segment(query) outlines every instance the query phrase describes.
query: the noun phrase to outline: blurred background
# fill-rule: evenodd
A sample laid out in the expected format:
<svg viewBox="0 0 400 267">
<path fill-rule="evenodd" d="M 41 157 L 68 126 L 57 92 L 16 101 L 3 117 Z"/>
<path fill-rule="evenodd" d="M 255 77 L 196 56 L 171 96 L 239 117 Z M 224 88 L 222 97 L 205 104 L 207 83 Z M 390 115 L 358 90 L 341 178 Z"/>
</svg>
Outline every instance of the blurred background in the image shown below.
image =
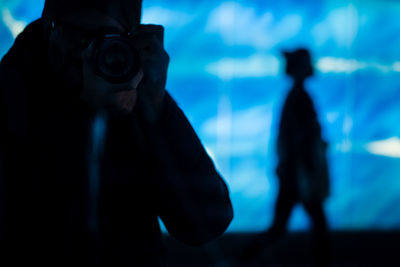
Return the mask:
<svg viewBox="0 0 400 267">
<path fill-rule="evenodd" d="M 316 76 L 308 81 L 307 88 L 314 101 L 323 130 L 323 136 L 330 144 L 328 153 L 331 177 L 332 193 L 325 205 L 330 226 L 335 230 L 400 230 L 400 103 L 400 19 L 400 2 L 393 0 L 283 0 L 277 1 L 255 0 L 242 0 L 234 1 L 144 0 L 143 23 L 163 24 L 165 28 L 165 46 L 171 58 L 167 88 L 185 112 L 230 189 L 235 213 L 235 217 L 229 229 L 230 233 L 261 231 L 270 225 L 277 193 L 276 159 L 276 138 L 282 105 L 291 83 L 284 75 L 282 51 L 305 47 L 311 50 L 316 70 Z M 44 0 L 0 0 L 0 58 L 8 51 L 14 39 L 28 23 L 40 17 Z M 291 219 L 290 230 L 308 229 L 309 221 L 302 208 L 297 207 Z"/>
</svg>

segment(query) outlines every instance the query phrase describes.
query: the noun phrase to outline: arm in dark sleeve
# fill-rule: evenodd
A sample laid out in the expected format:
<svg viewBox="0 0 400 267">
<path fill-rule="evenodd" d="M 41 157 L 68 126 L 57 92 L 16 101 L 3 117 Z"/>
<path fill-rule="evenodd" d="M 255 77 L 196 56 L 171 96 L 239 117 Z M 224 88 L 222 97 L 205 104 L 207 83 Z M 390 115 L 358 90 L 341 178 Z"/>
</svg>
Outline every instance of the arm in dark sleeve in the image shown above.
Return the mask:
<svg viewBox="0 0 400 267">
<path fill-rule="evenodd" d="M 212 161 L 206 152 L 199 139 L 184 114 L 171 97 L 167 94 L 165 98 L 163 113 L 157 126 L 151 130 L 151 137 L 161 169 L 161 180 L 157 180 L 159 191 L 158 201 L 159 215 L 171 235 L 181 241 L 193 245 L 202 244 L 218 237 L 226 230 L 233 217 L 233 211 L 229 196 L 228 188 L 216 170 Z"/>
<path fill-rule="evenodd" d="M 303 160 L 303 163 L 306 168 L 310 172 L 316 168 L 315 164 L 314 164 L 315 144 L 321 140 L 321 129 L 320 125 L 318 121 L 317 114 L 313 103 L 310 98 L 306 98 L 301 112 L 299 112 L 302 116 L 300 121 L 301 121 L 303 129 L 303 134 L 301 142 L 299 142 L 300 146 L 299 148 L 301 152 Z"/>
</svg>

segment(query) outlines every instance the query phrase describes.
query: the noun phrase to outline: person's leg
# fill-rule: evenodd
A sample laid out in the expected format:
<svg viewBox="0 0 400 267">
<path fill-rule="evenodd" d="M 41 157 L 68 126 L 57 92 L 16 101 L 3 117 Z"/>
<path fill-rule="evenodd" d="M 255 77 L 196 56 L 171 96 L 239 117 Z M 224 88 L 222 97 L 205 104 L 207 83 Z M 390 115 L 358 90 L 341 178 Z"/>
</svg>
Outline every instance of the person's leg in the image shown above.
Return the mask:
<svg viewBox="0 0 400 267">
<path fill-rule="evenodd" d="M 281 237 L 286 233 L 287 229 L 287 225 L 293 208 L 297 201 L 297 195 L 295 191 L 289 190 L 281 187 L 279 193 L 277 201 L 275 207 L 273 222 L 271 226 L 267 232 L 268 237 L 271 238 L 277 239 Z"/>
<path fill-rule="evenodd" d="M 325 266 L 329 264 L 331 258 L 330 255 L 331 251 L 330 250 L 330 244 L 327 226 L 327 222 L 323 207 L 323 202 L 316 202 L 314 203 L 308 203 L 304 205 L 304 206 L 312 221 L 313 233 L 314 237 L 313 238 L 313 243 L 314 251 L 318 265 Z"/>
<path fill-rule="evenodd" d="M 284 188 L 280 188 L 277 201 L 276 202 L 273 222 L 270 228 L 266 231 L 258 235 L 245 247 L 240 255 L 239 254 L 238 262 L 245 262 L 255 258 L 270 244 L 276 241 L 283 236 L 286 232 L 287 224 L 292 210 L 297 200 L 296 196 L 296 192 L 292 192 Z"/>
</svg>

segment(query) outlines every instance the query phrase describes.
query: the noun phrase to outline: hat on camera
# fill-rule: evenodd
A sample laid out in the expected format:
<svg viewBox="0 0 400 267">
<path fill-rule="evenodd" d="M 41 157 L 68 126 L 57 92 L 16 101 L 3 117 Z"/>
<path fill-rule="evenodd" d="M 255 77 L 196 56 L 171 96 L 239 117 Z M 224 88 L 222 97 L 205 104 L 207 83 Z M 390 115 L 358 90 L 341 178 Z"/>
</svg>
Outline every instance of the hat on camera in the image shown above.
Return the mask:
<svg viewBox="0 0 400 267">
<path fill-rule="evenodd" d="M 127 29 L 130 29 L 140 23 L 141 16 L 142 0 L 45 0 L 45 4 L 42 17 L 45 29 L 49 29 L 51 22 L 67 14 L 84 9 L 95 9 L 114 18 Z"/>
</svg>

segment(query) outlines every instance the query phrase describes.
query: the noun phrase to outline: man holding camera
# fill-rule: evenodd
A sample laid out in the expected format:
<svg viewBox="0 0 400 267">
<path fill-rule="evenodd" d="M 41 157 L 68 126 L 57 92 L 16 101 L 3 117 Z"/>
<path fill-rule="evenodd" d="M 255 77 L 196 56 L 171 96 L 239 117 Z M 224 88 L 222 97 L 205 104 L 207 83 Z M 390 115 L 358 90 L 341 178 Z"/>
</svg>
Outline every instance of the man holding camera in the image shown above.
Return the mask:
<svg viewBox="0 0 400 267">
<path fill-rule="evenodd" d="M 172 236 L 188 244 L 197 245 L 212 240 L 224 232 L 233 216 L 228 190 L 186 118 L 165 89 L 169 58 L 163 47 L 163 30 L 161 26 L 140 24 L 141 0 L 46 0 L 42 18 L 32 23 L 20 34 L 0 65 L 0 120 L 1 134 L 0 147 L 1 209 L 0 218 L 1 250 L 12 265 L 32 265 L 36 263 L 47 266 L 157 266 L 161 264 L 160 228 L 158 218 L 162 220 Z"/>
</svg>

